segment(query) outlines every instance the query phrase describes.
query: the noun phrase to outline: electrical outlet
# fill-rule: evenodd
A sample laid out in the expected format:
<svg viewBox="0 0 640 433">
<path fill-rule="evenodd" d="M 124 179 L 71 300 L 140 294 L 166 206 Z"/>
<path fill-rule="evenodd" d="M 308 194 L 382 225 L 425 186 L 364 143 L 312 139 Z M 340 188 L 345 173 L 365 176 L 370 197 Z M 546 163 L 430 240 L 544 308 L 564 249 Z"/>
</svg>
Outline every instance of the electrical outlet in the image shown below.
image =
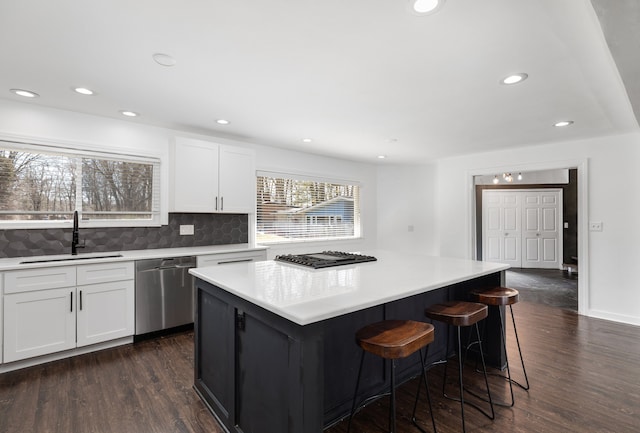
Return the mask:
<svg viewBox="0 0 640 433">
<path fill-rule="evenodd" d="M 194 225 L 180 225 L 180 235 L 194 235 Z"/>
<path fill-rule="evenodd" d="M 564 228 L 567 229 L 569 228 L 569 224 L 568 222 L 564 222 Z"/>
<path fill-rule="evenodd" d="M 603 223 L 601 222 L 591 222 L 590 221 L 589 226 L 590 231 L 597 231 L 599 232 L 603 230 Z"/>
</svg>

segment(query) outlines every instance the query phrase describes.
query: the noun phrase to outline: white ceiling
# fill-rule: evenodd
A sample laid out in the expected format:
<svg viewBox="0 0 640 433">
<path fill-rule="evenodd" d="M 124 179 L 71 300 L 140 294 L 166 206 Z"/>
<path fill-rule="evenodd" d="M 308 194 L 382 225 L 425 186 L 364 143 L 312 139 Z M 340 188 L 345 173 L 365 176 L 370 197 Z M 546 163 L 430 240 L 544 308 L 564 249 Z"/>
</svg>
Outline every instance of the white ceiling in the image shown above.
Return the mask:
<svg viewBox="0 0 640 433">
<path fill-rule="evenodd" d="M 629 49 L 610 51 L 590 0 L 448 0 L 439 14 L 419 17 L 408 12 L 408 0 L 19 0 L 0 0 L 0 98 L 122 119 L 119 109 L 142 113 L 132 121 L 363 161 L 375 161 L 378 154 L 388 155 L 385 163 L 419 162 L 466 153 L 637 131 L 639 126 L 612 54 L 632 56 L 631 65 L 637 65 L 638 54 Z M 499 85 L 499 79 L 514 72 L 527 72 L 530 79 L 516 86 Z M 599 15 L 618 4 L 637 10 L 637 0 L 615 2 L 594 0 Z M 176 58 L 177 65 L 163 68 L 152 60 L 153 53 L 166 53 Z M 11 88 L 30 89 L 41 96 L 28 101 L 9 92 Z M 77 85 L 96 90 L 95 96 L 82 96 L 70 90 Z M 566 128 L 552 127 L 556 121 L 568 118 L 576 123 Z M 229 119 L 229 126 L 215 124 L 218 118 Z M 313 139 L 313 143 L 301 143 L 305 136 Z"/>
</svg>

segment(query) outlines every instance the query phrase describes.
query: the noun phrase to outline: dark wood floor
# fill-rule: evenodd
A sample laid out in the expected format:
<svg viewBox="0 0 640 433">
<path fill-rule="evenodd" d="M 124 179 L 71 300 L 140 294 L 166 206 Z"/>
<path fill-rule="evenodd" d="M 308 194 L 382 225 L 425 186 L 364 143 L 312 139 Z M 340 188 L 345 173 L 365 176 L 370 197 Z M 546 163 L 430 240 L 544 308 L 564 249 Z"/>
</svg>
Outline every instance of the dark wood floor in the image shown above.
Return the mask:
<svg viewBox="0 0 640 433">
<path fill-rule="evenodd" d="M 222 431 L 192 389 L 193 334 L 188 332 L 0 375 L 0 433 L 82 432 L 145 433 L 202 432 L 217 433 Z M 467 430 L 477 432 L 640 432 L 640 328 L 580 316 L 567 310 L 522 301 L 514 307 L 531 384 L 530 392 L 515 389 L 516 404 L 514 408 L 498 408 L 495 421 L 488 420 L 472 409 L 467 410 Z M 438 392 L 441 386 L 441 366 L 429 371 L 438 432 L 460 432 L 459 404 L 445 399 Z M 355 418 L 352 432 L 383 433 L 387 422 L 386 398 L 365 407 Z M 417 432 L 408 421 L 417 384 L 415 380 L 401 386 L 398 393 L 398 432 Z M 494 396 L 505 396 L 506 384 L 496 379 L 491 382 Z M 329 429 L 326 433 L 342 433 L 346 431 L 346 421 Z M 419 411 L 419 418 L 427 422 L 429 416 L 423 403 Z M 469 374 L 470 382 L 479 384 L 479 375 Z"/>
</svg>

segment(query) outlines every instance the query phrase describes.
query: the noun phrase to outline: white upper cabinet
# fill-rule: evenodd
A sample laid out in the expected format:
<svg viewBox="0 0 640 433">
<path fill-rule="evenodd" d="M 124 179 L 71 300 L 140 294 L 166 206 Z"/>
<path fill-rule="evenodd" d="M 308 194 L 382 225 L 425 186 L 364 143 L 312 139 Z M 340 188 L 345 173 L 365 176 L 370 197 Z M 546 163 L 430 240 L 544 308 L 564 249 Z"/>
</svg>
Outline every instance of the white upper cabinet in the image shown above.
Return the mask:
<svg viewBox="0 0 640 433">
<path fill-rule="evenodd" d="M 192 212 L 211 213 L 215 212 L 236 213 L 253 213 L 255 209 L 255 155 L 252 150 L 184 137 L 176 137 L 171 154 L 172 165 L 170 182 L 171 188 L 170 210 L 176 212 Z"/>
<path fill-rule="evenodd" d="M 248 149 L 229 146 L 221 146 L 219 156 L 219 193 L 221 200 L 219 209 L 221 212 L 234 213 L 254 213 L 256 202 L 256 185 L 255 162 L 255 155 L 253 151 Z"/>
</svg>

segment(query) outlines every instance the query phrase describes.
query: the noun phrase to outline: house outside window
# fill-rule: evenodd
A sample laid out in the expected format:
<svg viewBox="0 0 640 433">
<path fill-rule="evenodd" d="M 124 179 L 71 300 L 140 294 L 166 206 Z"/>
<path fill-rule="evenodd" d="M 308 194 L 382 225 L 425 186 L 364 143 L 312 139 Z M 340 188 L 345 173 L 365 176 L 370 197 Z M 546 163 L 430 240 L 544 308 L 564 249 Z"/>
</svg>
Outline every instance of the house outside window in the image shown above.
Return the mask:
<svg viewBox="0 0 640 433">
<path fill-rule="evenodd" d="M 336 239 L 351 239 L 360 237 L 360 203 L 359 184 L 352 182 L 320 179 L 295 175 L 262 172 L 257 175 L 257 195 L 256 242 L 265 244 Z"/>
<path fill-rule="evenodd" d="M 159 159 L 84 151 L 59 147 L 0 141 L 0 227 L 9 228 L 57 226 L 71 220 L 75 209 L 80 212 L 85 226 L 126 226 L 159 225 Z"/>
</svg>

